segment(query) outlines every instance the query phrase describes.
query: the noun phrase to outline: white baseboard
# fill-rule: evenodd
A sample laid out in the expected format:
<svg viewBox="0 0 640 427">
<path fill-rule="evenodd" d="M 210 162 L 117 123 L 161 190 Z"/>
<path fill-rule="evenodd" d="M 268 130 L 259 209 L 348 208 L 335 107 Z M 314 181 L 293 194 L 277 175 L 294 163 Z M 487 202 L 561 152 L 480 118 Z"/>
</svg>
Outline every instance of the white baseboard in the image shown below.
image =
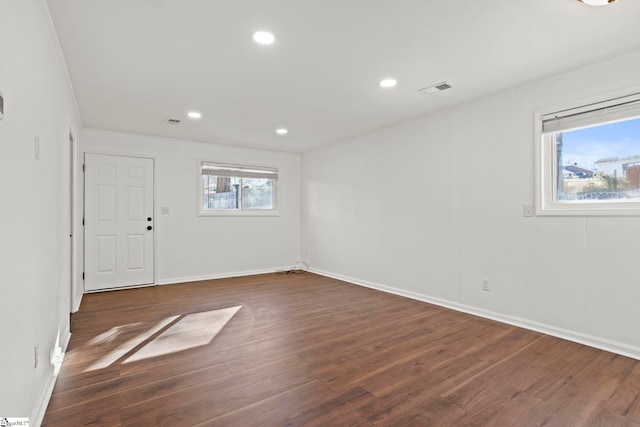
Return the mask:
<svg viewBox="0 0 640 427">
<path fill-rule="evenodd" d="M 502 314 L 454 302 L 379 284 L 312 268 L 310 272 L 354 284 L 405 297 L 443 307 L 530 330 L 592 347 L 635 359 L 640 361 L 640 348 L 623 343 L 591 335 L 564 329 L 522 318 Z"/>
<path fill-rule="evenodd" d="M 292 267 L 288 266 L 286 267 L 276 267 L 267 269 L 236 272 L 223 273 L 199 276 L 193 276 L 165 279 L 156 281 L 156 285 L 164 285 L 191 282 L 210 280 L 229 278 L 265 274 L 272 273 L 283 270 L 287 270 Z"/>
<path fill-rule="evenodd" d="M 79 292 L 76 296 L 71 312 L 72 313 L 76 313 L 79 309 L 81 304 L 82 298 L 84 294 L 83 292 Z"/>
<path fill-rule="evenodd" d="M 58 369 L 52 365 L 50 365 L 46 380 L 41 389 L 32 413 L 29 420 L 29 425 L 32 427 L 39 427 L 42 423 L 50 399 L 57 379 L 57 375 Z M 58 368 L 61 363 L 72 335 L 67 331 L 62 338 L 60 345 L 62 354 L 62 358 L 58 363 Z"/>
</svg>

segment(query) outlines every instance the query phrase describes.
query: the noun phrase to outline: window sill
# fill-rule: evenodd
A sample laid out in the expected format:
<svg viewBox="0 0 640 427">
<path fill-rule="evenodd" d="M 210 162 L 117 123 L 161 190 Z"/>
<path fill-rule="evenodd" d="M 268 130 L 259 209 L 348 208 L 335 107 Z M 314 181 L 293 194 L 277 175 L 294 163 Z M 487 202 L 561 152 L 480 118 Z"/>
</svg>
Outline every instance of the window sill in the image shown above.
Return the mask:
<svg viewBox="0 0 640 427">
<path fill-rule="evenodd" d="M 536 211 L 536 216 L 640 216 L 640 204 L 636 201 L 631 202 L 619 202 L 615 203 L 609 202 L 596 203 L 592 202 L 584 203 L 550 203 L 546 206 L 543 206 Z"/>
<path fill-rule="evenodd" d="M 197 215 L 201 217 L 281 217 L 279 211 L 275 210 L 268 210 L 263 211 L 259 210 L 227 210 L 219 209 L 221 210 L 209 211 L 199 211 Z"/>
</svg>

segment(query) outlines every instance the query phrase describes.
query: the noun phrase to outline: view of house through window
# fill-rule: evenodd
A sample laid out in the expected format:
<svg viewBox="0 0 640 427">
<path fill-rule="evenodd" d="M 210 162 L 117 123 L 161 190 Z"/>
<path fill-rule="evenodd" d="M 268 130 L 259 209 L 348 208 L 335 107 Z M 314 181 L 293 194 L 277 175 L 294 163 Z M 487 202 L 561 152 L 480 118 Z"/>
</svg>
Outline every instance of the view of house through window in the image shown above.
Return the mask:
<svg viewBox="0 0 640 427">
<path fill-rule="evenodd" d="M 254 210 L 263 211 L 276 210 L 276 191 L 278 171 L 273 169 L 224 165 L 206 162 L 201 162 L 201 200 L 200 213 L 219 211 L 235 211 Z"/>
<path fill-rule="evenodd" d="M 552 112 L 540 112 L 536 114 L 538 122 L 536 142 L 536 214 L 544 215 L 640 215 L 640 92 L 598 101 L 586 102 L 581 105 L 569 105 Z"/>
<path fill-rule="evenodd" d="M 556 201 L 563 202 L 585 200 L 606 200 L 610 201 L 640 199 L 640 117 L 572 130 L 567 130 L 554 133 L 556 152 Z"/>
</svg>

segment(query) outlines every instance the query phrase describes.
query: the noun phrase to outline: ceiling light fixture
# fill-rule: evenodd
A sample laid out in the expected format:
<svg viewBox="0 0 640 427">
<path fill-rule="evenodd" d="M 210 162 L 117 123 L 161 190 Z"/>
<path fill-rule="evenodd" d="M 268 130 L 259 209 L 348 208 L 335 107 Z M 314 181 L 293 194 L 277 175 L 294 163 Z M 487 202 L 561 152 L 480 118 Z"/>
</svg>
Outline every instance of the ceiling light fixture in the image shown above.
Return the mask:
<svg viewBox="0 0 640 427">
<path fill-rule="evenodd" d="M 384 79 L 379 82 L 380 87 L 387 88 L 391 88 L 396 86 L 397 85 L 397 81 L 394 79 L 388 78 L 390 79 Z"/>
<path fill-rule="evenodd" d="M 198 119 L 202 117 L 202 115 L 201 113 L 194 111 L 188 112 L 188 117 L 194 119 Z"/>
<path fill-rule="evenodd" d="M 274 43 L 275 39 L 274 35 L 272 33 L 264 31 L 258 31 L 253 33 L 253 40 L 257 43 L 264 45 L 269 45 Z"/>
<path fill-rule="evenodd" d="M 288 132 L 289 131 L 285 128 L 279 128 L 275 130 L 278 135 L 286 135 Z"/>
<path fill-rule="evenodd" d="M 609 4 L 614 2 L 617 0 L 577 0 L 580 2 L 588 5 L 595 6 L 601 6 Z"/>
</svg>

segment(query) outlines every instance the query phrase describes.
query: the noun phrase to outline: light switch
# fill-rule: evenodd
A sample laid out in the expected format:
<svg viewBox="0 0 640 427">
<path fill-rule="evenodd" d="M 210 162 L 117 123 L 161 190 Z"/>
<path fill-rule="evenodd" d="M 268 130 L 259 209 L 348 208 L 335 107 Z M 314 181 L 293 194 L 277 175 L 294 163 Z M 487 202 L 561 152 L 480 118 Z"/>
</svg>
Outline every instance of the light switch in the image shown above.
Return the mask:
<svg viewBox="0 0 640 427">
<path fill-rule="evenodd" d="M 168 207 L 162 207 L 160 208 L 161 214 L 170 214 L 170 208 Z"/>
</svg>

